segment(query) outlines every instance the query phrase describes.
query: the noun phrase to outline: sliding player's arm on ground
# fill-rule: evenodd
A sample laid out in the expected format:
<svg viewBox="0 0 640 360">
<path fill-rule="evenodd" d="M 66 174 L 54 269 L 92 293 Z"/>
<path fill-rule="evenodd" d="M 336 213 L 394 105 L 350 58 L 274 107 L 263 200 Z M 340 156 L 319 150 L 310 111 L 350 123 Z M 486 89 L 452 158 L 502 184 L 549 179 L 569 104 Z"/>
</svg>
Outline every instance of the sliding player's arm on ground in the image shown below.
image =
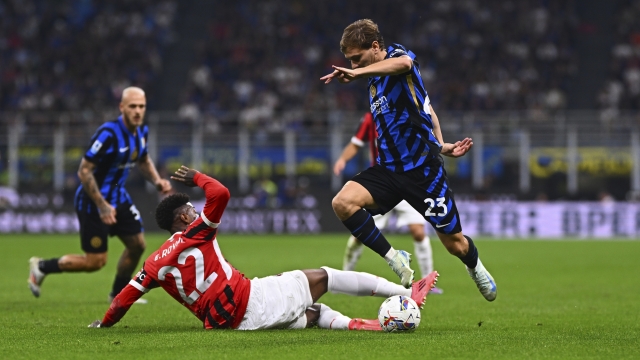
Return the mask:
<svg viewBox="0 0 640 360">
<path fill-rule="evenodd" d="M 452 157 L 460 157 L 464 155 L 469 151 L 473 144 L 472 139 L 470 138 L 466 138 L 462 140 L 455 143 L 445 143 L 442 136 L 441 129 L 438 118 L 434 110 L 430 104 L 429 106 L 433 127 L 434 134 L 442 146 L 441 153 L 442 155 Z"/>
<path fill-rule="evenodd" d="M 159 286 L 159 284 L 150 277 L 147 274 L 143 267 L 122 291 L 115 297 L 106 313 L 101 321 L 97 320 L 88 326 L 91 327 L 111 327 L 122 319 L 131 307 L 142 295 Z"/>
</svg>

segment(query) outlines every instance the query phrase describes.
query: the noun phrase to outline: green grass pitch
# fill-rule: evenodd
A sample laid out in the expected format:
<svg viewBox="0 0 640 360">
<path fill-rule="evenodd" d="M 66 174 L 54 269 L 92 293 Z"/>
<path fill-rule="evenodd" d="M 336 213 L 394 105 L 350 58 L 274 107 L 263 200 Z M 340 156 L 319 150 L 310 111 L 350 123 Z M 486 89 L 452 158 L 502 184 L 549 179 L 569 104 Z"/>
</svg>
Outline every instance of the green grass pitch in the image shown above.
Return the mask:
<svg viewBox="0 0 640 360">
<path fill-rule="evenodd" d="M 439 242 L 433 241 L 435 266 L 441 275 L 439 283 L 446 293 L 430 296 L 422 313 L 422 323 L 415 333 L 401 334 L 336 331 L 318 329 L 245 332 L 233 331 L 204 331 L 197 319 L 160 289 L 145 295 L 150 304 L 134 306 L 120 323 L 110 329 L 87 329 L 87 325 L 104 314 L 116 263 L 123 247 L 116 238 L 110 239 L 109 265 L 97 273 L 53 275 L 45 279 L 40 299 L 33 298 L 27 287 L 28 258 L 34 255 L 50 257 L 79 252 L 78 235 L 46 235 L 36 236 L 4 234 L 0 237 L 2 278 L 0 296 L 0 359 L 69 359 L 73 358 L 110 359 L 292 358 L 358 359 L 395 358 L 604 358 L 609 359 L 640 358 L 640 279 L 638 261 L 640 242 L 626 241 L 497 241 L 479 238 L 477 242 L 482 260 L 495 278 L 500 294 L 494 303 L 484 301 L 459 260 L 448 254 Z M 294 269 L 315 268 L 324 265 L 340 268 L 347 234 L 296 236 L 243 236 L 222 234 L 218 237 L 223 253 L 230 262 L 249 277 L 264 276 Z M 361 298 L 328 294 L 320 300 L 349 316 L 375 318 L 382 298 Z M 385 262 L 368 249 L 357 268 L 397 281 Z M 395 247 L 412 251 L 413 247 L 408 236 L 389 236 Z M 164 240 L 165 234 L 147 234 L 148 254 Z"/>
</svg>

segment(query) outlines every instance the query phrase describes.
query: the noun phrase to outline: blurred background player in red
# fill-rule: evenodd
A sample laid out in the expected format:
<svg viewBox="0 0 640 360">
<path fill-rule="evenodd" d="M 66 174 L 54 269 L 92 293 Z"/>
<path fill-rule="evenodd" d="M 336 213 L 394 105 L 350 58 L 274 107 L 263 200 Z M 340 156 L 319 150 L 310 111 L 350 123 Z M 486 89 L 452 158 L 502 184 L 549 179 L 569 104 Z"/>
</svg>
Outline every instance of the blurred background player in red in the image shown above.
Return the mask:
<svg viewBox="0 0 640 360">
<path fill-rule="evenodd" d="M 430 274 L 433 270 L 433 255 L 429 237 L 425 233 L 426 220 L 403 199 L 392 211 L 374 217 L 375 224 L 380 230 L 384 230 L 387 226 L 392 213 L 396 214 L 397 219 L 396 227 L 408 226 L 414 242 L 414 254 L 417 260 L 422 276 Z M 356 132 L 349 143 L 345 146 L 342 153 L 335 163 L 333 171 L 336 176 L 340 175 L 344 169 L 347 162 L 356 156 L 360 149 L 368 142 L 369 146 L 370 163 L 371 167 L 377 163 L 378 153 L 376 140 L 377 136 L 374 119 L 371 113 L 367 112 L 362 118 Z M 343 261 L 343 271 L 353 271 L 363 251 L 363 244 L 351 234 L 348 240 Z M 430 293 L 443 294 L 442 288 L 434 287 Z"/>
<path fill-rule="evenodd" d="M 138 273 L 114 300 L 103 319 L 94 321 L 89 327 L 111 327 L 123 317 L 134 302 L 151 289 L 161 287 L 202 321 L 205 329 L 226 328 L 249 330 L 280 328 L 285 329 L 300 329 L 316 324 L 322 328 L 352 330 L 381 330 L 377 320 L 352 319 L 316 301 L 328 291 L 356 296 L 371 296 L 388 297 L 392 295 L 411 296 L 421 308 L 429 290 L 435 284 L 438 275 L 435 271 L 427 277 L 417 282 L 409 289 L 367 273 L 337 270 L 325 267 L 311 270 L 296 270 L 272 276 L 250 280 L 227 262 L 221 252 L 216 236 L 222 215 L 230 198 L 229 190 L 218 181 L 195 170 L 182 166 L 171 178 L 188 186 L 199 186 L 204 190 L 206 199 L 204 208 L 199 216 L 189 201 L 188 195 L 180 193 L 165 198 L 156 208 L 156 220 L 161 228 L 170 232 L 172 236 L 156 251 L 149 256 Z"/>
</svg>

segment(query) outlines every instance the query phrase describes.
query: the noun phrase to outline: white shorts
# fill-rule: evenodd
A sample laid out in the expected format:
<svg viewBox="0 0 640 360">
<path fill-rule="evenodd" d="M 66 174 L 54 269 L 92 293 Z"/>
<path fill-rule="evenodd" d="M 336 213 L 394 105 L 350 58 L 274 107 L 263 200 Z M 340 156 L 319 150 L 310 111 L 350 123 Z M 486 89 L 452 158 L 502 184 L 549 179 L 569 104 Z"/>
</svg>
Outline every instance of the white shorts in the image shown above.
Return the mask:
<svg viewBox="0 0 640 360">
<path fill-rule="evenodd" d="M 308 280 L 305 274 L 299 270 L 295 270 L 278 275 L 252 279 L 250 293 L 246 312 L 237 330 L 282 329 L 302 329 L 306 327 L 307 321 L 305 312 L 313 303 Z"/>
<path fill-rule="evenodd" d="M 393 212 L 395 212 L 397 217 L 396 224 L 397 228 L 408 225 L 413 224 L 425 224 L 426 222 L 425 218 L 409 204 L 406 200 L 403 200 L 395 206 L 392 210 L 383 215 L 378 215 L 374 216 L 374 220 L 376 225 L 379 229 L 385 229 L 388 223 L 390 217 Z"/>
</svg>

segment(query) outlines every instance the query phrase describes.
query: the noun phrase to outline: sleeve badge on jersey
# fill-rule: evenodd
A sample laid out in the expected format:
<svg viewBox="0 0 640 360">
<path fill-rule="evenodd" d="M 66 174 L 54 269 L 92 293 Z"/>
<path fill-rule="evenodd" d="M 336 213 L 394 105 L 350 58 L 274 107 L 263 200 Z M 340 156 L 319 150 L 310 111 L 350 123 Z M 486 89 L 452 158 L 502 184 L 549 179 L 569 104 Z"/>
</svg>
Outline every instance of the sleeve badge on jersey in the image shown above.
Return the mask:
<svg viewBox="0 0 640 360">
<path fill-rule="evenodd" d="M 400 49 L 395 49 L 395 50 L 391 52 L 389 56 L 390 58 L 399 56 L 408 55 L 404 50 Z"/>
<path fill-rule="evenodd" d="M 377 90 L 375 86 L 373 85 L 371 85 L 369 91 L 370 91 L 370 95 L 373 99 L 376 96 L 377 92 Z"/>
<path fill-rule="evenodd" d="M 91 147 L 91 149 L 90 149 L 92 153 L 97 154 L 98 152 L 101 148 L 103 144 L 100 140 L 96 140 Z"/>
</svg>

